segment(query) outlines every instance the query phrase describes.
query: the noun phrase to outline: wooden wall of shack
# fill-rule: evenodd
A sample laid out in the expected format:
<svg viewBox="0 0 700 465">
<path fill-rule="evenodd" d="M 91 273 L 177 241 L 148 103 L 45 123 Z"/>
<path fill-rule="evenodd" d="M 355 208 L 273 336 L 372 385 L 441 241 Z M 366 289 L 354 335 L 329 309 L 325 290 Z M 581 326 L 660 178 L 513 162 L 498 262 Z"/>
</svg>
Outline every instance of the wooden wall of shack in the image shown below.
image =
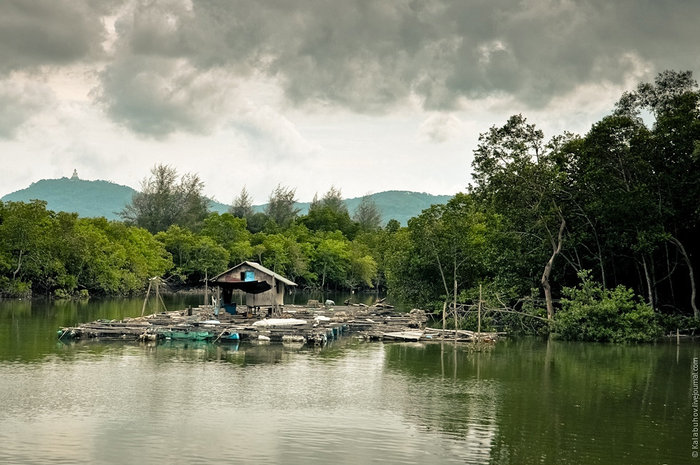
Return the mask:
<svg viewBox="0 0 700 465">
<path fill-rule="evenodd" d="M 272 276 L 256 268 L 244 263 L 219 277 L 219 281 L 226 281 L 230 282 L 237 281 L 244 281 L 246 273 L 253 273 L 254 280 L 267 283 L 272 287 L 268 290 L 257 294 L 250 293 L 246 293 L 246 305 L 249 307 L 278 307 L 283 305 L 283 301 L 286 290 L 286 285 Z"/>
</svg>

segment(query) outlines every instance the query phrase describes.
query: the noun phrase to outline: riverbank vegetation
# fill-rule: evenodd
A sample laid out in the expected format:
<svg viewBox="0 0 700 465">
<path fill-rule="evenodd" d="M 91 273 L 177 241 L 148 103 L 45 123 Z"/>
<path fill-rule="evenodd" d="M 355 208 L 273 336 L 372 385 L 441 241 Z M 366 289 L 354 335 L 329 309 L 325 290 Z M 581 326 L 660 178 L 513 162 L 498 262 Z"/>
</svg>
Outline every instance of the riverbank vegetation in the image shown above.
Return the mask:
<svg viewBox="0 0 700 465">
<path fill-rule="evenodd" d="M 43 203 L 0 203 L 0 288 L 6 297 L 31 293 L 57 296 L 141 293 L 148 277 L 163 276 L 173 285 L 192 286 L 244 260 L 254 260 L 310 289 L 375 289 L 436 313 L 439 324 L 537 332 L 555 331 L 569 339 L 625 341 L 651 340 L 662 330 L 698 327 L 696 278 L 700 245 L 697 240 L 700 217 L 700 91 L 690 72 L 667 71 L 622 96 L 611 113 L 600 120 L 583 136 L 566 133 L 548 138 L 522 115 L 513 115 L 503 126 L 494 126 L 480 136 L 471 167 L 472 184 L 444 205 L 431 206 L 402 227 L 397 221 L 381 217 L 368 198 L 353 212 L 348 212 L 336 187 L 313 201 L 306 216 L 294 209 L 295 189 L 277 185 L 271 193 L 266 211 L 254 213 L 245 187 L 240 188 L 229 213 L 208 213 L 202 192 L 204 185 L 195 174 L 178 177 L 174 167 L 156 165 L 118 222 L 47 211 Z"/>
</svg>

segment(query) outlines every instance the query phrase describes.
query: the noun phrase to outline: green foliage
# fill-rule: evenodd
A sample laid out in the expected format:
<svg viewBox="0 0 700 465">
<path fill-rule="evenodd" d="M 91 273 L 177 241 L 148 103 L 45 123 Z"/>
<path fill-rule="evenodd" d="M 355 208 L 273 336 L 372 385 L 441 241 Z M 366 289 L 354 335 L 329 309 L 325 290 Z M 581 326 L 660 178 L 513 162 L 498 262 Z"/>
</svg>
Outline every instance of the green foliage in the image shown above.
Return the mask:
<svg viewBox="0 0 700 465">
<path fill-rule="evenodd" d="M 321 205 L 335 212 L 340 213 L 345 212 L 347 214 L 348 210 L 343 200 L 341 190 L 332 186 L 327 193 L 326 193 L 321 201 Z"/>
<path fill-rule="evenodd" d="M 591 280 L 589 271 L 582 271 L 579 275 L 582 283 L 576 287 L 565 287 L 562 292 L 564 296 L 561 300 L 561 308 L 555 320 L 555 330 L 563 339 L 572 340 L 603 342 L 649 342 L 661 335 L 661 329 L 652 308 L 641 301 L 632 290 L 621 285 L 611 290 L 604 289 L 602 285 Z"/>
<path fill-rule="evenodd" d="M 170 225 L 177 225 L 195 230 L 199 228 L 208 211 L 208 200 L 203 196 L 202 192 L 204 185 L 196 174 L 185 174 L 177 181 L 177 172 L 174 168 L 167 165 L 159 164 L 152 168 L 150 177 L 142 181 L 141 192 L 134 194 L 131 201 L 119 215 L 129 224 L 145 228 L 154 234 L 161 231 L 165 231 Z"/>
<path fill-rule="evenodd" d="M 385 270 L 387 285 L 392 296 L 401 301 L 410 302 L 414 305 L 431 310 L 442 307 L 442 302 L 446 297 L 440 278 L 429 256 L 413 238 L 408 228 L 402 228 L 390 234 L 390 239 L 385 246 L 386 259 Z"/>
<path fill-rule="evenodd" d="M 292 223 L 299 213 L 299 209 L 295 207 L 295 201 L 296 189 L 286 187 L 278 185 L 270 195 L 268 203 L 265 209 L 265 214 L 280 227 L 287 227 Z"/>
<path fill-rule="evenodd" d="M 15 298 L 26 298 L 32 296 L 31 283 L 18 280 L 12 280 L 5 276 L 0 276 L 0 296 Z"/>
<path fill-rule="evenodd" d="M 254 234 L 260 232 L 264 230 L 266 225 L 270 220 L 266 214 L 262 212 L 256 212 L 251 216 L 247 218 L 247 228 L 250 232 Z"/>
<path fill-rule="evenodd" d="M 336 283 L 341 283 L 349 271 L 351 258 L 349 241 L 339 233 L 334 235 L 330 235 L 319 242 L 316 248 L 312 261 L 313 268 L 315 272 L 320 278 L 320 288 L 324 290 L 329 282 Z"/>
<path fill-rule="evenodd" d="M 301 223 L 305 225 L 309 230 L 323 232 L 329 232 L 340 231 L 346 238 L 354 238 L 358 228 L 356 224 L 351 219 L 347 211 L 336 211 L 327 206 L 322 205 L 310 209 L 308 215 L 301 218 Z"/>
<path fill-rule="evenodd" d="M 351 219 L 346 206 L 343 200 L 341 191 L 332 187 L 320 201 L 316 195 L 309 208 L 308 214 L 299 219 L 310 231 L 329 232 L 340 231 L 346 238 L 353 239 L 356 234 L 359 226 Z"/>
<path fill-rule="evenodd" d="M 216 243 L 212 238 L 202 235 L 197 235 L 186 229 L 173 225 L 166 231 L 158 233 L 155 237 L 173 257 L 174 268 L 171 275 L 181 282 L 189 284 L 197 284 L 207 276 L 213 276 L 226 270 L 229 263 L 229 252 L 222 246 Z"/>
<path fill-rule="evenodd" d="M 234 216 L 240 218 L 250 218 L 253 214 L 252 201 L 248 192 L 244 185 L 238 197 L 235 198 L 233 203 L 229 210 L 229 213 Z"/>
<path fill-rule="evenodd" d="M 346 286 L 352 290 L 363 287 L 372 288 L 373 282 L 377 276 L 378 266 L 368 247 L 358 241 L 350 243 L 350 265 L 346 277 Z"/>
<path fill-rule="evenodd" d="M 408 234 L 396 233 L 394 249 L 388 263 L 387 278 L 393 292 L 405 299 L 409 299 L 417 305 L 427 305 L 434 299 L 453 300 L 455 282 L 458 294 L 463 289 L 478 286 L 479 279 L 488 274 L 490 266 L 488 260 L 490 249 L 498 244 L 496 238 L 499 232 L 498 217 L 481 210 L 472 195 L 458 194 L 445 205 L 436 205 L 426 210 L 419 216 L 410 220 L 407 230 Z"/>
<path fill-rule="evenodd" d="M 386 246 L 381 268 L 392 294 L 428 309 L 441 310 L 444 301 L 456 306 L 472 304 L 476 282 L 490 283 L 501 307 L 511 310 L 494 317 L 495 324 L 505 329 L 539 333 L 550 329 L 542 319 L 542 295 L 527 296 L 532 288 L 541 288 L 549 317 L 572 328 L 584 323 L 583 313 L 597 319 L 584 339 L 626 341 L 647 340 L 659 333 L 655 322 L 666 312 L 685 316 L 680 326 L 692 326 L 688 316 L 700 317 L 696 303 L 699 247 L 697 240 L 700 218 L 697 200 L 700 196 L 700 93 L 690 73 L 664 72 L 651 84 L 641 84 L 635 92 L 623 96 L 616 112 L 596 123 L 584 137 L 564 133 L 545 142 L 544 134 L 519 114 L 481 135 L 474 154 L 473 181 L 468 197 L 458 195 L 446 205 L 431 207 L 409 222 L 406 230 L 387 225 L 395 245 Z M 580 288 L 576 295 L 577 272 L 592 268 L 600 293 L 584 305 Z M 644 109 L 656 118 L 651 128 L 639 116 Z M 634 295 L 644 296 L 646 304 L 641 303 Z M 567 314 L 557 318 L 557 307 Z M 454 283 L 459 290 L 454 298 Z M 578 338 L 573 332 L 565 337 Z"/>
<path fill-rule="evenodd" d="M 521 115 L 514 115 L 501 127 L 494 127 L 480 136 L 473 163 L 475 185 L 470 190 L 480 204 L 502 216 L 504 228 L 515 241 L 510 242 L 516 247 L 515 262 L 519 266 L 518 275 L 531 281 L 512 284 L 525 288 L 540 284 L 543 291 L 549 316 L 554 312 L 551 284 L 554 265 L 567 239 L 566 219 L 568 215 L 567 200 L 571 194 L 567 192 L 568 182 L 566 168 L 569 161 L 566 153 L 561 150 L 562 146 L 566 147 L 572 136 L 566 135 L 552 138 L 548 143 L 544 143 L 544 134 Z"/>
<path fill-rule="evenodd" d="M 388 221 L 385 229 L 390 233 L 394 233 L 398 231 L 399 230 L 401 226 L 399 222 L 395 219 L 392 219 Z"/>
<path fill-rule="evenodd" d="M 3 276 L 0 282 L 3 294 L 15 296 L 26 294 L 30 289 L 34 293 L 64 297 L 91 294 L 125 295 L 141 291 L 148 277 L 162 274 L 172 266 L 171 257 L 149 232 L 117 222 L 110 222 L 103 218 L 91 219 L 81 219 L 75 214 L 47 211 L 43 202 L 33 202 L 29 204 L 9 202 L 5 204 L 0 203 L 0 265 Z"/>
<path fill-rule="evenodd" d="M 212 213 L 204 221 L 201 234 L 210 238 L 217 244 L 225 248 L 228 252 L 228 262 L 232 265 L 238 264 L 252 256 L 253 250 L 250 241 L 251 235 L 247 228 L 247 223 L 245 219 L 237 217 L 227 213 L 222 214 Z"/>
<path fill-rule="evenodd" d="M 56 237 L 55 224 L 51 212 L 47 211 L 45 202 L 33 201 L 29 203 L 17 202 L 10 202 L 3 204 L 0 213 L 0 239 L 5 263 L 8 281 L 6 288 L 9 294 L 23 293 L 27 286 L 31 286 L 32 290 L 47 293 L 62 282 L 65 272 L 56 256 L 61 247 Z"/>
<path fill-rule="evenodd" d="M 353 216 L 354 221 L 358 223 L 360 229 L 364 231 L 377 231 L 381 226 L 382 220 L 382 216 L 376 203 L 370 196 L 367 195 L 362 197 L 362 200 L 355 210 Z"/>
<path fill-rule="evenodd" d="M 48 209 L 55 211 L 75 212 L 81 217 L 104 217 L 111 221 L 123 219 L 119 214 L 131 200 L 136 191 L 130 187 L 116 184 L 107 181 L 71 179 L 65 178 L 49 179 L 37 181 L 27 188 L 3 196 L 0 200 L 4 201 L 29 202 L 33 199 L 46 200 Z M 452 196 L 403 191 L 387 191 L 368 195 L 369 199 L 375 203 L 384 220 L 392 218 L 397 220 L 399 225 L 406 224 L 408 220 L 433 204 L 446 203 Z M 228 213 L 248 219 L 248 226 L 253 233 L 262 230 L 266 220 L 261 222 L 257 230 L 250 220 L 251 216 L 263 212 L 265 205 L 253 205 L 247 189 L 243 188 L 240 194 L 234 200 L 232 205 L 225 205 L 210 199 L 208 207 L 211 212 Z M 355 212 L 364 198 L 343 199 L 348 211 Z M 309 203 L 299 202 L 294 205 L 304 214 L 308 213 Z"/>
<path fill-rule="evenodd" d="M 113 242 L 120 258 L 119 266 L 120 272 L 118 278 L 120 282 L 117 294 L 130 294 L 141 290 L 148 279 L 154 276 L 161 276 L 171 269 L 173 265 L 171 256 L 162 245 L 146 229 L 131 227 L 119 222 L 108 222 L 102 218 L 96 219 L 78 220 L 89 222 L 103 231 L 109 241 Z"/>
<path fill-rule="evenodd" d="M 697 335 L 700 334 L 700 319 L 694 317 L 689 315 L 682 315 L 677 314 L 673 315 L 660 315 L 658 319 L 663 331 L 665 334 L 674 335 L 678 331 L 684 334 L 689 333 L 693 335 Z"/>
<path fill-rule="evenodd" d="M 283 227 L 264 213 L 253 214 L 250 218 L 240 218 L 227 213 L 212 213 L 202 219 L 194 229 L 176 224 L 154 235 L 145 229 L 100 218 L 80 218 L 74 214 L 50 212 L 42 202 L 0 204 L 0 293 L 7 296 L 20 296 L 32 292 L 60 298 L 69 298 L 87 295 L 124 295 L 142 291 L 149 277 L 168 275 L 174 284 L 198 285 L 207 273 L 211 276 L 242 261 L 252 259 L 298 282 L 303 286 L 340 289 L 363 289 L 385 284 L 385 267 L 391 234 L 380 229 L 362 232 L 362 240 L 351 240 L 357 232 L 357 225 L 351 220 L 338 190 L 333 188 L 327 193 L 309 218 L 289 222 Z M 166 193 L 177 182 L 175 170 L 160 166 L 155 172 L 151 183 Z M 285 188 L 282 196 L 293 201 L 293 191 Z M 258 232 L 250 234 L 250 223 L 257 221 Z M 307 220 L 317 228 L 310 230 L 306 225 Z"/>
</svg>

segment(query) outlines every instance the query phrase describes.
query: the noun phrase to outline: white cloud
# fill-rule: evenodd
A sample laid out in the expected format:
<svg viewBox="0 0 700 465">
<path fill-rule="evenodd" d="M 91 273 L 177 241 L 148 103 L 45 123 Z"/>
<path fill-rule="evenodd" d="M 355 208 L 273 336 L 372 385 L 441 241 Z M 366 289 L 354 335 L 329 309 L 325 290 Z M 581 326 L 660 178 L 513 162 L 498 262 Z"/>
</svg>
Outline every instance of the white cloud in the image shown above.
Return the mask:
<svg viewBox="0 0 700 465">
<path fill-rule="evenodd" d="M 11 79 L 0 80 L 0 137 L 9 138 L 14 137 L 20 127 L 27 123 L 30 119 L 44 111 L 49 110 L 55 103 L 54 95 L 48 87 L 41 83 Z"/>
<path fill-rule="evenodd" d="M 442 143 L 460 134 L 464 127 L 464 123 L 456 116 L 452 114 L 436 113 L 438 114 L 431 114 L 421 125 L 419 131 L 421 137 L 436 143 Z"/>
<path fill-rule="evenodd" d="M 268 105 L 256 105 L 252 102 L 248 102 L 231 117 L 231 126 L 246 136 L 252 145 L 265 151 L 273 159 L 309 155 L 319 150 L 321 146 L 306 139 L 292 122 L 283 115 Z"/>
</svg>

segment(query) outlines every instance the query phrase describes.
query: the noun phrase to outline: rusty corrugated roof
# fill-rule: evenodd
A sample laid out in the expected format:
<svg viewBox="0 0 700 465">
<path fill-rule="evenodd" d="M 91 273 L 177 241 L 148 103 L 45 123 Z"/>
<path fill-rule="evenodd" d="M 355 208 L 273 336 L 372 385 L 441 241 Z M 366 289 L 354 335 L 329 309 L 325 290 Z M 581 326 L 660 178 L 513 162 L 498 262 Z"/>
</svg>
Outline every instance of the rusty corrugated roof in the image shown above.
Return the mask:
<svg viewBox="0 0 700 465">
<path fill-rule="evenodd" d="M 273 276 L 276 280 L 280 281 L 289 286 L 297 286 L 297 284 L 290 280 L 278 274 L 256 262 L 245 261 L 229 269 L 210 279 L 210 281 L 215 281 L 222 276 L 229 273 L 234 270 L 244 265 L 246 265 L 256 269 L 261 272 L 270 276 Z"/>
</svg>

